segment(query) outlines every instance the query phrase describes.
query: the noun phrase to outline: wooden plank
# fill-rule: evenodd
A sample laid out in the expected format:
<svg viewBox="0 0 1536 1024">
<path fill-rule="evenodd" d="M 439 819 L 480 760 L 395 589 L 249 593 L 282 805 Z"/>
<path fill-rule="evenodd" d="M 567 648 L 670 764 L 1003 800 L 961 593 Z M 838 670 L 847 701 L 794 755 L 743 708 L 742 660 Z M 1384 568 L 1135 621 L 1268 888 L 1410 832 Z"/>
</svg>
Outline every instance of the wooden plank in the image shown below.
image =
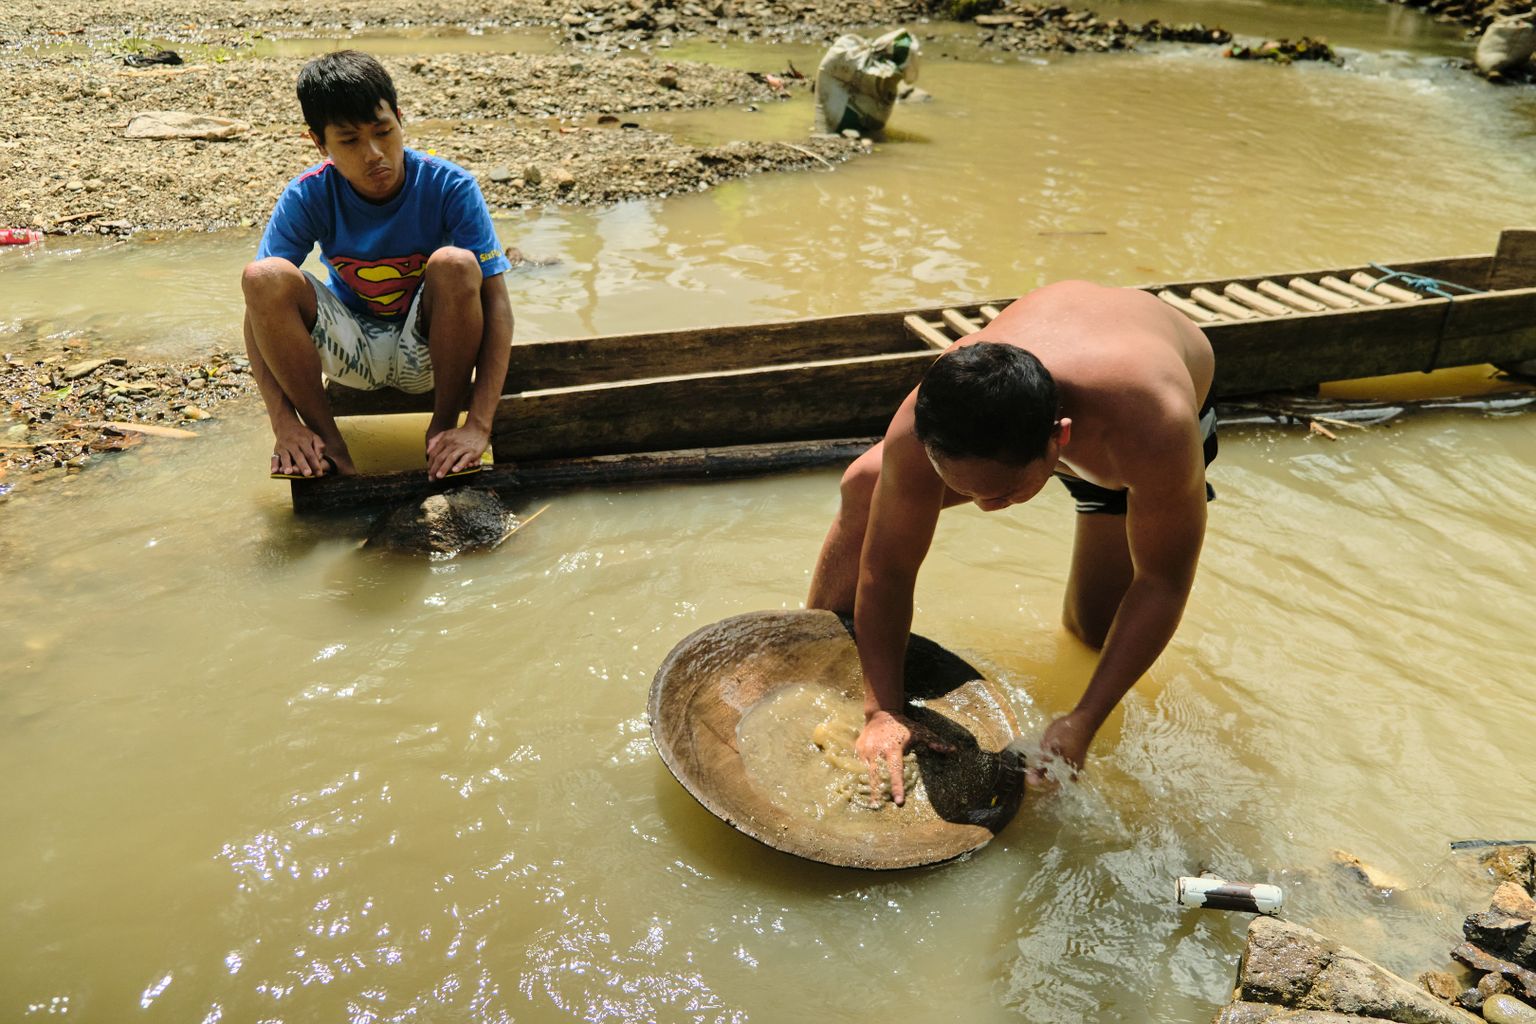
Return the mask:
<svg viewBox="0 0 1536 1024">
<path fill-rule="evenodd" d="M 1319 280 L 1318 284 L 1351 298 L 1362 305 L 1377 306 L 1390 305 L 1392 300 L 1384 296 L 1363 290 L 1334 275 L 1325 275 Z"/>
<path fill-rule="evenodd" d="M 994 320 L 999 316 L 1001 311 L 994 305 L 984 304 L 978 307 L 980 315 L 989 323 Z"/>
<path fill-rule="evenodd" d="M 942 351 L 948 348 L 954 341 L 920 315 L 913 314 L 904 317 L 904 326 L 908 332 L 925 343 L 928 347 L 937 351 Z"/>
<path fill-rule="evenodd" d="M 498 459 L 514 460 L 858 436 L 883 433 L 898 405 L 917 384 L 937 353 L 926 351 L 831 361 L 527 392 L 503 399 L 493 425 L 492 443 Z"/>
<path fill-rule="evenodd" d="M 1245 286 L 1234 282 L 1226 285 L 1223 289 L 1223 294 L 1234 301 L 1241 302 L 1264 316 L 1282 316 L 1291 314 L 1292 309 Z"/>
<path fill-rule="evenodd" d="M 1457 297 L 1450 301 L 1450 310 L 1446 313 L 1444 331 L 1438 365 L 1443 367 L 1489 363 L 1513 363 L 1536 358 L 1536 287 L 1509 291 Z"/>
<path fill-rule="evenodd" d="M 906 315 L 937 316 L 932 308 L 869 314 L 855 314 L 788 321 L 585 338 L 520 341 L 513 345 L 506 392 L 520 392 L 627 379 L 668 376 L 863 355 L 916 350 L 921 342 L 910 336 L 902 324 Z M 330 386 L 333 409 L 338 416 L 430 411 L 431 395 L 410 396 L 390 390 L 364 392 Z M 1488 282 L 1495 257 L 1490 254 L 1394 263 L 1394 269 L 1477 287 Z M 1293 305 L 1285 296 L 1267 292 L 1264 282 L 1274 274 L 1196 282 L 1214 290 L 1230 284 L 1244 285 Z M 1520 273 L 1515 260 L 1522 234 L 1511 232 L 1505 245 L 1511 275 Z M 1365 266 L 1305 272 L 1313 276 L 1330 273 L 1344 276 Z M 1183 311 L 1198 323 L 1216 322 L 1207 313 L 1189 313 L 1192 304 Z M 1191 287 L 1187 282 L 1169 286 L 1147 285 L 1143 289 L 1152 292 Z M 1007 304 L 1007 299 L 987 303 L 994 309 Z"/>
<path fill-rule="evenodd" d="M 1361 304 L 1351 298 L 1301 277 L 1293 277 L 1287 283 L 1288 288 L 1335 310 L 1358 309 Z"/>
<path fill-rule="evenodd" d="M 1242 320 L 1255 318 L 1259 315 L 1253 310 L 1229 299 L 1205 287 L 1195 287 L 1190 290 L 1190 299 L 1231 319 Z"/>
<path fill-rule="evenodd" d="M 1157 297 L 1167 304 L 1176 309 L 1198 324 L 1214 323 L 1220 320 L 1219 316 L 1209 310 L 1178 295 L 1170 289 L 1164 289 L 1157 292 Z"/>
<path fill-rule="evenodd" d="M 1425 370 L 1433 362 L 1437 368 L 1536 358 L 1536 292 L 1536 288 L 1512 292 L 1479 294 L 1451 300 L 1428 298 L 1420 302 L 1358 309 L 1348 314 L 1301 314 L 1276 320 L 1217 323 L 1204 328 L 1216 354 L 1215 394 L 1218 398 L 1274 390 L 1311 387 L 1321 382 Z"/>
<path fill-rule="evenodd" d="M 965 337 L 980 331 L 981 327 L 955 309 L 947 308 L 941 311 L 940 315 L 945 324 L 955 330 L 960 337 Z"/>
<path fill-rule="evenodd" d="M 1321 303 L 1301 295 L 1294 291 L 1272 281 L 1264 280 L 1257 283 L 1255 287 L 1260 293 L 1278 300 L 1295 310 L 1305 312 L 1325 312 L 1328 308 Z"/>
<path fill-rule="evenodd" d="M 420 470 L 366 476 L 336 477 L 291 482 L 294 508 L 298 512 L 354 511 L 372 506 L 415 500 L 456 486 L 485 487 L 501 492 L 549 492 L 583 487 L 722 479 L 830 465 L 847 465 L 880 439 L 879 436 L 536 461 L 490 467 L 471 477 L 431 483 Z"/>
<path fill-rule="evenodd" d="M 1385 276 L 1376 277 L 1364 272 L 1355 272 L 1350 277 L 1350 283 L 1369 292 L 1381 295 L 1395 302 L 1418 302 L 1425 296 L 1385 281 Z"/>
<path fill-rule="evenodd" d="M 1486 284 L 1487 289 L 1518 289 L 1536 286 L 1536 229 L 1520 228 L 1501 232 Z"/>
</svg>

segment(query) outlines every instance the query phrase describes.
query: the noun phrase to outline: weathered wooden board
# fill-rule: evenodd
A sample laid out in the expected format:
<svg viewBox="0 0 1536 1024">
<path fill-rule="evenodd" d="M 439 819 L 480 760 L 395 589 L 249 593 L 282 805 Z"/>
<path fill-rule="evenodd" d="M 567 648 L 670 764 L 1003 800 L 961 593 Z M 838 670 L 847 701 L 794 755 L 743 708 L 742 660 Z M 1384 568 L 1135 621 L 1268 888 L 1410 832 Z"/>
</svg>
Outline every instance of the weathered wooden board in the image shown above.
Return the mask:
<svg viewBox="0 0 1536 1024">
<path fill-rule="evenodd" d="M 756 367 L 924 350 L 928 345 L 906 331 L 904 317 L 918 312 L 937 319 L 937 311 L 929 308 L 870 314 L 854 314 L 796 320 L 569 339 L 540 339 L 513 343 L 504 394 L 626 380 L 720 372 Z M 410 395 L 390 389 L 368 392 L 332 385 L 328 387 L 334 412 L 339 416 L 431 411 L 430 396 Z M 967 316 L 978 316 L 978 306 L 961 307 Z M 1003 306 L 1011 299 L 992 301 Z"/>
<path fill-rule="evenodd" d="M 1482 363 L 1536 358 L 1536 288 L 1513 292 L 1477 295 L 1355 310 L 1347 315 L 1298 313 L 1278 319 L 1212 324 L 1204 327 L 1216 354 L 1215 391 L 1217 398 L 1311 386 L 1322 382 Z"/>
<path fill-rule="evenodd" d="M 509 463 L 488 467 L 478 474 L 435 483 L 426 480 L 423 469 L 385 474 L 293 481 L 290 488 L 296 512 L 353 511 L 373 505 L 418 498 L 454 487 L 484 487 L 501 492 L 542 493 L 580 487 L 722 479 L 832 465 L 846 465 L 880 439 L 875 436 L 824 440 L 721 447 Z"/>
<path fill-rule="evenodd" d="M 930 307 L 889 312 L 585 338 L 520 341 L 513 345 L 504 395 L 617 381 L 698 374 L 922 350 L 926 344 L 907 330 L 904 319 L 911 315 L 937 321 L 940 310 Z M 339 416 L 431 411 L 430 395 L 409 395 L 390 389 L 366 392 L 330 385 L 333 411 Z M 1495 257 L 1480 255 L 1392 264 L 1394 269 L 1480 287 L 1487 283 Z M 1362 266 L 1142 286 L 1153 293 L 1170 288 L 1182 295 L 1197 286 L 1219 292 L 1233 284 L 1256 290 L 1267 278 L 1316 277 L 1331 273 L 1347 278 L 1351 273 L 1370 270 Z M 1536 285 L 1536 266 L 1528 264 L 1519 232 L 1508 232 L 1505 278 Z M 955 308 L 967 319 L 983 319 L 982 306 L 1003 307 L 1011 300 L 1003 299 Z"/>
<path fill-rule="evenodd" d="M 505 398 L 498 410 L 492 434 L 493 448 L 499 461 L 793 440 L 805 440 L 883 434 L 893 410 L 916 384 L 937 353 L 925 351 L 752 369 L 725 373 L 682 376 L 522 393 Z"/>
<path fill-rule="evenodd" d="M 1496 251 L 1493 257 L 1486 285 L 1490 289 L 1505 289 L 1526 288 L 1536 286 L 1536 228 L 1506 229 L 1501 233 Z"/>
</svg>

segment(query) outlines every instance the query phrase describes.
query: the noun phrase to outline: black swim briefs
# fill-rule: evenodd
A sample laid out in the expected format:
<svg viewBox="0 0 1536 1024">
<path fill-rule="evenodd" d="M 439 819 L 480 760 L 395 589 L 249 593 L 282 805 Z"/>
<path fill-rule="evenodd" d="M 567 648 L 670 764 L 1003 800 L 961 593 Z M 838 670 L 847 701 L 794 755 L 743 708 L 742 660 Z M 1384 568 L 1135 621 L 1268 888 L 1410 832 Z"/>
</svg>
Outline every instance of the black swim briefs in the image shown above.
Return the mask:
<svg viewBox="0 0 1536 1024">
<path fill-rule="evenodd" d="M 1074 476 L 1058 471 L 1054 474 L 1061 480 L 1076 502 L 1076 511 L 1081 514 L 1096 514 L 1125 515 L 1127 510 L 1127 489 L 1114 490 L 1102 487 Z M 1209 396 L 1201 409 L 1199 419 L 1203 437 L 1203 454 L 1205 466 L 1209 466 L 1217 456 L 1218 444 L 1214 403 Z M 1207 502 L 1215 499 L 1215 493 L 1208 481 L 1206 487 Z"/>
</svg>

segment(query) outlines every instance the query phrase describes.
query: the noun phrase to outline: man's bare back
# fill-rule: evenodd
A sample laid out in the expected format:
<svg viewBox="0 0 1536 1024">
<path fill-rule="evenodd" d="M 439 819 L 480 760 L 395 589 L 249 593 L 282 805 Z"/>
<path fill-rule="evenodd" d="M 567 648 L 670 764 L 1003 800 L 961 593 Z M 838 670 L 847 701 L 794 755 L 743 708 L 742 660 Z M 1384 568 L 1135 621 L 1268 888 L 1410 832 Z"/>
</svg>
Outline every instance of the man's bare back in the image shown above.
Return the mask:
<svg viewBox="0 0 1536 1024">
<path fill-rule="evenodd" d="M 1032 352 L 1053 375 L 1060 394 L 1060 415 L 1073 419 L 1072 442 L 1060 461 L 1075 475 L 1108 488 L 1123 488 L 1156 465 L 1115 457 L 1128 441 L 1140 438 L 1166 415 L 1179 424 L 1194 422 L 1209 391 L 1215 362 L 1208 340 L 1192 322 L 1149 293 L 1134 289 L 1110 288 L 1083 281 L 1066 281 L 1040 288 L 1006 307 L 1000 316 L 981 331 L 957 343 L 956 348 L 981 341 L 1013 344 Z"/>
<path fill-rule="evenodd" d="M 1059 475 L 1079 499 L 1076 538 L 1062 617 L 1068 629 L 1104 653 L 1079 705 L 1051 723 L 1042 742 L 1043 752 L 1078 766 L 1102 721 L 1168 643 L 1183 611 L 1203 540 L 1207 494 L 1203 468 L 1214 453 L 1214 418 L 1201 418 L 1215 366 L 1209 343 L 1194 325 L 1147 293 L 1072 281 L 1043 287 L 1012 304 L 985 329 L 951 346 L 897 410 L 883 442 L 855 461 L 843 478 L 841 508 L 818 559 L 807 606 L 852 613 L 866 682 L 866 725 L 857 747 L 874 776 L 876 764 L 897 765 L 908 744 L 927 741 L 905 716 L 901 660 L 911 622 L 913 588 L 943 508 L 966 502 L 992 512 L 1027 501 Z M 1106 497 L 1085 504 L 1078 488 Z"/>
</svg>

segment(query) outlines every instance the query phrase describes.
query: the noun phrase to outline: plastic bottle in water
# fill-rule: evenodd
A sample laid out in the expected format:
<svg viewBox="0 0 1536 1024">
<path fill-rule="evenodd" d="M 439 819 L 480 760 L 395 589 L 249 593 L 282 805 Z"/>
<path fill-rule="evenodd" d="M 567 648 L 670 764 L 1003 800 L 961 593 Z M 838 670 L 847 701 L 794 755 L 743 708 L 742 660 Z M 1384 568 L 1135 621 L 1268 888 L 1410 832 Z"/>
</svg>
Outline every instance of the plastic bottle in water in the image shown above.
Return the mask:
<svg viewBox="0 0 1536 1024">
<path fill-rule="evenodd" d="M 17 228 L 12 229 L 0 228 L 0 245 L 25 245 L 40 242 L 44 237 L 42 232 L 33 229 Z"/>
</svg>

